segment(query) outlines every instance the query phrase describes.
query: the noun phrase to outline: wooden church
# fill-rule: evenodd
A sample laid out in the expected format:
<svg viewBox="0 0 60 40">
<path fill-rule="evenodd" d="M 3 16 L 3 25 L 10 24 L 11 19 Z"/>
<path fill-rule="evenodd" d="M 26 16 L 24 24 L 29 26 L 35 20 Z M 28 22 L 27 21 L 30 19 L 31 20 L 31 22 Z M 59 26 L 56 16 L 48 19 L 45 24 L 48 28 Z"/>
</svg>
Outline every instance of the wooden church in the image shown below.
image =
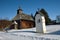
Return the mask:
<svg viewBox="0 0 60 40">
<path fill-rule="evenodd" d="M 12 19 L 13 23 L 13 26 L 12 26 L 14 29 L 16 24 L 16 28 L 19 29 L 31 28 L 34 27 L 34 18 L 33 20 L 32 16 L 28 15 L 22 12 L 24 11 L 20 8 L 17 10 L 17 15 Z"/>
</svg>

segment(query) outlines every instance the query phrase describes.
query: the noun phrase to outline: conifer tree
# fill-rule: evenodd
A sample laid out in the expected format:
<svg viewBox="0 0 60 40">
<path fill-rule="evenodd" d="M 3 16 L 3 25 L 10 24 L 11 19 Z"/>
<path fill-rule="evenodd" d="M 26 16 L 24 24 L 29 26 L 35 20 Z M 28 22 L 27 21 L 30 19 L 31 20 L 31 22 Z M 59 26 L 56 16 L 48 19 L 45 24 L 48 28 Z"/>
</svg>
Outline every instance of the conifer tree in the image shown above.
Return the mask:
<svg viewBox="0 0 60 40">
<path fill-rule="evenodd" d="M 46 24 L 47 24 L 51 23 L 51 19 L 49 18 L 48 13 L 44 10 L 46 9 L 41 8 L 43 9 L 40 10 L 41 14 L 42 12 L 45 18 Z"/>
</svg>

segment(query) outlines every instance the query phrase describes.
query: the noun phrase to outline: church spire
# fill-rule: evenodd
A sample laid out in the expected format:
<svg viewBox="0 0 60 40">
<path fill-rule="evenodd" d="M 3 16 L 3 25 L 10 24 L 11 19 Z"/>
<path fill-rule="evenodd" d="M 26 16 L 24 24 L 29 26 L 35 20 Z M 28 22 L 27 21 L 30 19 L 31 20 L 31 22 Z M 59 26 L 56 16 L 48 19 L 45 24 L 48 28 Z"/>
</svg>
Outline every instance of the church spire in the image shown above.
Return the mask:
<svg viewBox="0 0 60 40">
<path fill-rule="evenodd" d="M 38 13 L 40 11 L 39 7 L 38 9 Z"/>
<path fill-rule="evenodd" d="M 20 5 L 18 9 L 22 11 L 24 11 L 20 8 L 22 7 Z"/>
<path fill-rule="evenodd" d="M 23 10 L 22 10 L 20 6 L 19 5 L 17 12 L 17 14 L 21 14 Z"/>
</svg>

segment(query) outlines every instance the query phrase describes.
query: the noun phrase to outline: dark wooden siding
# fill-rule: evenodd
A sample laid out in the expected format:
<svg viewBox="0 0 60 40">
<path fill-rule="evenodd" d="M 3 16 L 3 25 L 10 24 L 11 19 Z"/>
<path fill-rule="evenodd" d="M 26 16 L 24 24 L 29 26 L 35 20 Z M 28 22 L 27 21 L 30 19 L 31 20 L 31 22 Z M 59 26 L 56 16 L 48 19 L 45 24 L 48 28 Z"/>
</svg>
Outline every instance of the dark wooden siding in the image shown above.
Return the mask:
<svg viewBox="0 0 60 40">
<path fill-rule="evenodd" d="M 32 28 L 34 26 L 34 22 L 25 20 L 22 20 L 21 23 L 21 28 Z"/>
<path fill-rule="evenodd" d="M 22 20 L 24 19 L 20 20 L 15 20 L 18 24 L 17 23 L 17 28 L 20 29 L 30 28 L 34 27 L 35 23 L 34 25 L 34 21 L 26 20 Z"/>
</svg>

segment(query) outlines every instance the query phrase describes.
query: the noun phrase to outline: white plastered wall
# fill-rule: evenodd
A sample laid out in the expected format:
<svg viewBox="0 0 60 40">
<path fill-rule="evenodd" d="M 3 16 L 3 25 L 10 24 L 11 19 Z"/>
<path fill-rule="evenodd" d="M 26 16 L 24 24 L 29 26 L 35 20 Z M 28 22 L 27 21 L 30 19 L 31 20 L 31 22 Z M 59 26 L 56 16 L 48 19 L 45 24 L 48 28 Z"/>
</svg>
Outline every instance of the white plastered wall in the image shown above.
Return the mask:
<svg viewBox="0 0 60 40">
<path fill-rule="evenodd" d="M 35 17 L 36 28 L 36 32 L 43 33 L 47 32 L 46 31 L 45 20 L 44 16 L 43 16 L 39 14 L 38 13 Z M 39 22 L 39 20 L 40 20 L 40 21 Z"/>
</svg>

